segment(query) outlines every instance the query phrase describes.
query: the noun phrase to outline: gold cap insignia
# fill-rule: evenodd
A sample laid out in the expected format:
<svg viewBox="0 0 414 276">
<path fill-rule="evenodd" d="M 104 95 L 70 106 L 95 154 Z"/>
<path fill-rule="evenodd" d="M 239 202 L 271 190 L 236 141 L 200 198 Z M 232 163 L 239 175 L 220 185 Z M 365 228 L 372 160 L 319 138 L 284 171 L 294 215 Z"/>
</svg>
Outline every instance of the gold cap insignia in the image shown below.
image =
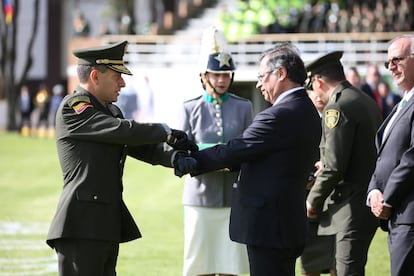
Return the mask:
<svg viewBox="0 0 414 276">
<path fill-rule="evenodd" d="M 325 124 L 328 128 L 332 129 L 333 128 L 338 124 L 340 116 L 340 112 L 336 110 L 332 109 L 330 109 L 325 111 Z"/>
</svg>

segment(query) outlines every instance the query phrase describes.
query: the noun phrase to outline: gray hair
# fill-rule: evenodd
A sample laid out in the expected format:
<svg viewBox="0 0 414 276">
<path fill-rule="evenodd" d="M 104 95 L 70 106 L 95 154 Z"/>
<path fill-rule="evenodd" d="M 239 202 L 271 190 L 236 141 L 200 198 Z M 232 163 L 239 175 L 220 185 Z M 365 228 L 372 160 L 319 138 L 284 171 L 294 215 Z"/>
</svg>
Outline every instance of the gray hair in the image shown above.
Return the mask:
<svg viewBox="0 0 414 276">
<path fill-rule="evenodd" d="M 260 57 L 259 61 L 261 61 L 266 57 L 268 57 L 267 65 L 270 70 L 275 70 L 281 66 L 285 67 L 287 71 L 287 77 L 292 81 L 301 85 L 303 85 L 307 77 L 304 63 L 300 56 L 300 52 L 296 46 L 289 42 L 276 43 L 272 48 L 271 48 L 263 52 Z"/>
<path fill-rule="evenodd" d="M 400 39 L 407 38 L 411 40 L 410 47 L 411 54 L 412 53 L 414 53 L 414 35 L 410 34 L 403 34 L 399 35 L 390 40 L 388 44 L 389 45 L 393 44 L 394 42 Z"/>
<path fill-rule="evenodd" d="M 103 73 L 104 72 L 109 69 L 104 65 L 78 65 L 77 68 L 77 72 L 80 83 L 85 83 L 88 81 L 91 71 L 95 69 Z"/>
</svg>

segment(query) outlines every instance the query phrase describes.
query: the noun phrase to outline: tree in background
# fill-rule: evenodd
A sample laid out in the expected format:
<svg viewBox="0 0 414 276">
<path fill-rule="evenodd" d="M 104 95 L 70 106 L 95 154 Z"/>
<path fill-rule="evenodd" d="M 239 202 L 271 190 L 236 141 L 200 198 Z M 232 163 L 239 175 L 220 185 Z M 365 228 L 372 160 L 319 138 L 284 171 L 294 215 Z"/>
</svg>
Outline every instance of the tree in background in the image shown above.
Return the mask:
<svg viewBox="0 0 414 276">
<path fill-rule="evenodd" d="M 10 131 L 18 128 L 15 116 L 17 104 L 17 99 L 22 85 L 26 79 L 33 62 L 32 51 L 39 23 L 39 15 L 40 9 L 39 0 L 34 0 L 32 9 L 34 14 L 29 40 L 26 49 L 27 56 L 18 58 L 24 58 L 24 64 L 22 72 L 18 73 L 15 72 L 17 41 L 16 37 L 17 31 L 17 19 L 19 12 L 20 0 L 0 0 L 0 84 L 0 99 L 6 99 L 7 103 L 7 124 L 6 128 Z M 28 4 L 26 0 L 24 4 Z"/>
</svg>

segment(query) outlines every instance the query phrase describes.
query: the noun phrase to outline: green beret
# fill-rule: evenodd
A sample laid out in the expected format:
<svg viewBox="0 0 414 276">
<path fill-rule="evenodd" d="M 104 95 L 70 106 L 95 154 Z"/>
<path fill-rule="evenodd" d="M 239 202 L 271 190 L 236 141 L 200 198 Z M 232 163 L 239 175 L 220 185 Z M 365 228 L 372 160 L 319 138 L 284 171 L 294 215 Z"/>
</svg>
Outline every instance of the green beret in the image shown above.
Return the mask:
<svg viewBox="0 0 414 276">
<path fill-rule="evenodd" d="M 111 44 L 103 46 L 79 49 L 74 49 L 73 54 L 79 59 L 78 62 L 79 65 L 104 65 L 113 70 L 114 71 L 128 75 L 132 75 L 129 69 L 125 68 L 123 57 L 126 51 L 128 41 L 124 41 L 115 44 Z"/>
</svg>

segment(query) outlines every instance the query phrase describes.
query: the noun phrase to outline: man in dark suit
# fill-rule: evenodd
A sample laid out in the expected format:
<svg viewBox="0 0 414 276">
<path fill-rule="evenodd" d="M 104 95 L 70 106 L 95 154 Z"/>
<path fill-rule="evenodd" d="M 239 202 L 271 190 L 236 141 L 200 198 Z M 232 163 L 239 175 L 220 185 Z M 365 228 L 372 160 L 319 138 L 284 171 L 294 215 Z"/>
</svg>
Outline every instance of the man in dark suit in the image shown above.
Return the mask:
<svg viewBox="0 0 414 276">
<path fill-rule="evenodd" d="M 252 123 L 240 136 L 231 140 L 225 144 L 218 145 L 176 160 L 175 167 L 179 176 L 190 171 L 194 175 L 225 168 L 235 169 L 240 167 L 240 173 L 237 181 L 233 186 L 233 193 L 230 222 L 230 236 L 232 240 L 247 245 L 251 276 L 262 276 L 295 275 L 295 261 L 303 250 L 306 238 L 307 224 L 305 205 L 305 187 L 309 173 L 318 154 L 317 148 L 320 140 L 321 130 L 319 115 L 303 86 L 306 76 L 304 65 L 296 48 L 291 43 L 281 43 L 261 55 L 257 87 L 272 106 L 257 114 Z"/>
<path fill-rule="evenodd" d="M 318 235 L 335 235 L 336 245 L 336 268 L 338 276 L 353 275 L 364 275 L 365 267 L 369 246 L 378 226 L 378 222 L 370 213 L 365 203 L 368 184 L 375 165 L 376 152 L 374 141 L 375 134 L 382 120 L 381 115 L 375 103 L 372 99 L 350 84 L 346 79 L 340 59 L 344 53 L 337 51 L 326 55 L 307 65 L 310 86 L 317 95 L 328 101 L 322 115 L 322 137 L 320 145 L 320 164 L 315 183 L 311 189 L 307 198 L 308 214 L 309 218 L 319 218 Z"/>
<path fill-rule="evenodd" d="M 122 176 L 126 155 L 153 164 L 159 164 L 171 167 L 171 162 L 174 157 L 174 151 L 164 152 L 163 142 L 167 142 L 172 146 L 178 149 L 188 150 L 196 148 L 195 144 L 187 140 L 187 135 L 183 131 L 171 130 L 166 124 L 141 124 L 129 119 L 124 119 L 121 110 L 111 102 L 116 102 L 120 89 L 126 85 L 121 74 L 132 74 L 124 65 L 123 58 L 127 41 L 111 45 L 77 50 L 73 52 L 78 58 L 78 75 L 80 82 L 74 93 L 64 98 L 59 107 L 56 118 L 56 135 L 58 155 L 62 170 L 64 184 L 58 206 L 47 236 L 47 244 L 56 250 L 58 257 L 59 276 L 98 275 L 116 276 L 115 270 L 120 242 L 125 242 L 142 237 L 123 199 Z"/>
<path fill-rule="evenodd" d="M 360 87 L 360 89 L 376 101 L 377 106 L 382 114 L 383 118 L 384 118 L 388 115 L 389 111 L 387 108 L 386 101 L 382 96 L 379 91 L 378 86 L 381 80 L 381 75 L 378 66 L 374 64 L 369 64 L 367 68 L 367 72 L 364 80 Z"/>
<path fill-rule="evenodd" d="M 403 98 L 385 120 L 377 132 L 376 141 L 378 156 L 375 170 L 371 179 L 368 190 L 368 200 L 372 213 L 381 220 L 383 228 L 389 231 L 388 243 L 391 260 L 391 276 L 414 275 L 414 145 L 414 53 L 414 35 L 402 35 L 391 40 L 388 50 L 388 61 L 384 64 L 391 73 L 395 82 L 404 94 Z"/>
</svg>

